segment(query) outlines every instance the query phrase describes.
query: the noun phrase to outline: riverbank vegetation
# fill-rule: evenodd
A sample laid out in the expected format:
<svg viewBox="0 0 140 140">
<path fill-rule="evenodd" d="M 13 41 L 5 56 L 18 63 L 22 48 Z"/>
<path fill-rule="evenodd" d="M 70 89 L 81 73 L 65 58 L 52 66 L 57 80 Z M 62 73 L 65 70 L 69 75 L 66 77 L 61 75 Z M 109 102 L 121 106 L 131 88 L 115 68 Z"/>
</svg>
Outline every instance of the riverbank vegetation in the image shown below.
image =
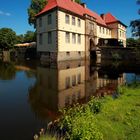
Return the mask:
<svg viewBox="0 0 140 140">
<path fill-rule="evenodd" d="M 67 110 L 63 109 L 62 114 L 63 114 L 58 124 L 58 128 L 62 130 L 65 137 L 66 138 L 72 140 L 120 140 L 139 140 L 140 136 L 140 119 L 139 121 L 140 115 L 140 87 L 139 83 L 135 83 L 135 84 L 123 87 L 119 87 L 116 92 L 114 96 L 107 96 L 100 99 L 96 98 L 92 98 L 87 104 L 83 105 L 77 105 Z M 41 136 L 40 140 L 49 140 L 46 138 Z"/>
<path fill-rule="evenodd" d="M 127 43 L 126 46 L 129 47 L 139 48 L 140 46 L 140 39 L 138 38 L 139 39 L 131 38 L 127 38 L 126 43 Z"/>
<path fill-rule="evenodd" d="M 25 34 L 17 35 L 16 32 L 9 28 L 0 28 L 0 51 L 5 50 L 9 50 L 13 48 L 15 44 L 20 43 L 35 42 L 36 40 L 36 32 L 31 31 L 27 31 Z"/>
</svg>

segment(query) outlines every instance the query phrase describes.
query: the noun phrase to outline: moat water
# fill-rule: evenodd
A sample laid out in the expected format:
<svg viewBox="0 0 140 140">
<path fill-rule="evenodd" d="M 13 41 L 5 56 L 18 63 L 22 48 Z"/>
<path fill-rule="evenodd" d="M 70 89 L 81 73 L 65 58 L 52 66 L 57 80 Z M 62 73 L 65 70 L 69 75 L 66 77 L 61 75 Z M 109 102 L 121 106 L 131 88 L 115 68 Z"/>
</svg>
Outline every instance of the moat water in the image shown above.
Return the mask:
<svg viewBox="0 0 140 140">
<path fill-rule="evenodd" d="M 113 96 L 115 92 L 117 86 L 125 84 L 130 83 L 136 80 L 140 80 L 140 63 L 132 62 L 127 63 L 121 62 L 105 62 L 99 63 L 86 61 L 76 61 L 60 62 L 57 64 L 53 63 L 49 64 L 45 63 L 41 63 L 36 61 L 19 61 L 17 60 L 12 62 L 0 61 L 0 139 L 5 140 L 32 140 L 34 135 L 34 134 L 38 133 L 41 128 L 46 128 L 48 122 L 57 118 L 58 113 L 56 112 L 60 109 L 78 102 L 83 103 L 87 102 L 91 96 L 102 96 L 109 95 Z"/>
</svg>

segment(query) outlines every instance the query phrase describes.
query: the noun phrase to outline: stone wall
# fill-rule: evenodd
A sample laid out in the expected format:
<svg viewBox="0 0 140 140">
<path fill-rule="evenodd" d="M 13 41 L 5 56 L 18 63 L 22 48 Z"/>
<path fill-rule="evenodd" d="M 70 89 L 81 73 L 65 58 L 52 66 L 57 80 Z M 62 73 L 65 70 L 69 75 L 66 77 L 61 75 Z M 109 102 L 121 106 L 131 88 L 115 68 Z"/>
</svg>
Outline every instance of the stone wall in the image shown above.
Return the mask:
<svg viewBox="0 0 140 140">
<path fill-rule="evenodd" d="M 100 47 L 101 51 L 101 58 L 102 60 L 107 59 L 114 60 L 112 59 L 117 60 L 139 60 L 140 58 L 140 49 L 132 48 L 128 48 L 112 47 Z"/>
</svg>

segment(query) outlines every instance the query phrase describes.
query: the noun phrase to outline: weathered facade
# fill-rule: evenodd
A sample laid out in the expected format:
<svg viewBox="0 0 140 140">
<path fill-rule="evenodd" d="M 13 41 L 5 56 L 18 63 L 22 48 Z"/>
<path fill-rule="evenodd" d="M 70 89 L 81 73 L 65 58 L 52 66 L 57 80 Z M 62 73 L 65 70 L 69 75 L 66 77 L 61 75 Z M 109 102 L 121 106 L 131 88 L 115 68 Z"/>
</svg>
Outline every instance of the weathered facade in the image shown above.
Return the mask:
<svg viewBox="0 0 140 140">
<path fill-rule="evenodd" d="M 47 60 L 57 61 L 83 59 L 89 58 L 91 50 L 99 51 L 97 46 L 100 38 L 105 39 L 114 38 L 118 40 L 123 42 L 124 48 L 126 45 L 126 27 L 123 23 L 118 20 L 113 16 L 111 14 L 107 14 L 100 16 L 94 12 L 93 12 L 87 8 L 85 4 L 79 4 L 75 2 L 73 1 L 75 0 L 48 0 L 48 2 L 45 8 L 36 16 L 37 18 L 37 50 L 40 55 L 42 60 L 49 61 Z"/>
</svg>

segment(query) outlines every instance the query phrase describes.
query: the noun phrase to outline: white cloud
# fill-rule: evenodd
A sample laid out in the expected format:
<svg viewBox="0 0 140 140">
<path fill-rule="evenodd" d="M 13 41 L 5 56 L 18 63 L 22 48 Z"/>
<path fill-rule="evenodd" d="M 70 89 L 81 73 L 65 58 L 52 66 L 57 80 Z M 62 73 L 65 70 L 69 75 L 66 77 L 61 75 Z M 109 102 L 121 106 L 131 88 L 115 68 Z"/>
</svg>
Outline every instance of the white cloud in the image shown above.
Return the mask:
<svg viewBox="0 0 140 140">
<path fill-rule="evenodd" d="M 0 11 L 0 15 L 7 16 L 11 16 L 11 14 L 7 12 Z"/>
</svg>

